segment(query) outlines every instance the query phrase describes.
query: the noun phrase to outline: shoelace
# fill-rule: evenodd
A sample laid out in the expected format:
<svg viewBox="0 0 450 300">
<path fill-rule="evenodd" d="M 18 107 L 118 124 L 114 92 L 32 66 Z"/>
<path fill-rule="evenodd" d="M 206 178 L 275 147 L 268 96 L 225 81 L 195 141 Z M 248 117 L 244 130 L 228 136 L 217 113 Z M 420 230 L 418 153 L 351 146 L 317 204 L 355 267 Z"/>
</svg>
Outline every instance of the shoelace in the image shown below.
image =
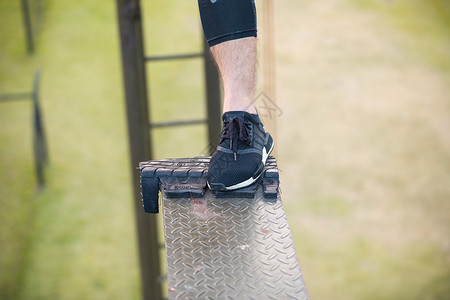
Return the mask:
<svg viewBox="0 0 450 300">
<path fill-rule="evenodd" d="M 222 135 L 219 144 L 225 139 L 230 139 L 230 149 L 233 150 L 234 160 L 235 162 L 237 159 L 237 145 L 239 140 L 245 143 L 250 146 L 251 144 L 251 138 L 250 134 L 251 128 L 251 122 L 244 122 L 242 118 L 238 117 L 232 118 L 234 119 L 224 121 L 224 125 Z"/>
</svg>

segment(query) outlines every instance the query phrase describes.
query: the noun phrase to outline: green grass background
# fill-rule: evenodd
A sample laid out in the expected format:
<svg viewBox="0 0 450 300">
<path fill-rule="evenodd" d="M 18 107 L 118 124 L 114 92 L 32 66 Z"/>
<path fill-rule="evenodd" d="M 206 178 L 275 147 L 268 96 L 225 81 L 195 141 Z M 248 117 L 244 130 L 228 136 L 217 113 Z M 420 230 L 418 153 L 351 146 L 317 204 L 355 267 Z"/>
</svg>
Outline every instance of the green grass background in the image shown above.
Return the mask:
<svg viewBox="0 0 450 300">
<path fill-rule="evenodd" d="M 284 111 L 278 120 L 278 159 L 281 170 L 283 199 L 311 299 L 447 299 L 450 292 L 450 206 L 450 96 L 450 8 L 445 0 L 424 1 L 338 0 L 317 1 L 275 0 L 278 106 Z M 35 55 L 26 55 L 19 1 L 0 0 L 0 93 L 30 91 L 33 72 L 40 67 L 42 71 L 42 106 L 49 144 L 50 166 L 47 172 L 47 187 L 39 193 L 36 189 L 31 140 L 31 106 L 29 102 L 0 103 L 0 299 L 139 299 L 140 285 L 133 211 L 118 35 L 114 1 L 66 1 L 48 0 Z M 148 67 L 152 121 L 205 117 L 201 61 L 156 63 Z M 177 1 L 143 0 L 146 54 L 154 54 L 199 51 L 201 47 L 200 25 L 195 1 Z M 198 155 L 206 146 L 205 130 L 201 125 L 177 130 L 161 129 L 154 132 L 155 158 Z"/>
</svg>

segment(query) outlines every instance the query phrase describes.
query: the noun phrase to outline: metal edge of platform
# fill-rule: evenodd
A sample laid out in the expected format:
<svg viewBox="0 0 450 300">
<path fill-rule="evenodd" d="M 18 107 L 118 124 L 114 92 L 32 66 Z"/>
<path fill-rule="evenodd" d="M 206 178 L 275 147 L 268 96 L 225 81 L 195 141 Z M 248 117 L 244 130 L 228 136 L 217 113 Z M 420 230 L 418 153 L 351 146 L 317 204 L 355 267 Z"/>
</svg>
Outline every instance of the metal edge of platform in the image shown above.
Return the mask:
<svg viewBox="0 0 450 300">
<path fill-rule="evenodd" d="M 168 198 L 191 197 L 201 197 L 206 192 L 206 181 L 210 157 L 196 157 L 192 158 L 186 158 L 166 159 L 142 162 L 138 165 L 141 173 L 141 191 L 144 211 L 148 213 L 159 213 L 159 192 L 161 185 L 163 190 Z M 247 187 L 238 190 L 226 192 L 215 192 L 216 197 L 231 198 L 241 197 L 248 198 L 253 198 L 258 187 L 262 184 L 264 197 L 268 199 L 276 199 L 279 187 L 279 176 L 275 158 L 270 156 L 267 160 L 265 168 L 262 175 L 258 181 Z"/>
</svg>

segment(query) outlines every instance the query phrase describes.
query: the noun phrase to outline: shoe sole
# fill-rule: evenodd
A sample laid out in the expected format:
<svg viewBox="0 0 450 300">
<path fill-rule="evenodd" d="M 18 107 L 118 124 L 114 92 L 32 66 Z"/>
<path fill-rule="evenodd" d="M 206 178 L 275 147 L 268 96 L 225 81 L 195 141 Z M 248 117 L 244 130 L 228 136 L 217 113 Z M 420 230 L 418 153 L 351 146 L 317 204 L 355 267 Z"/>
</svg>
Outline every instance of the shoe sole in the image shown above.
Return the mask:
<svg viewBox="0 0 450 300">
<path fill-rule="evenodd" d="M 272 151 L 274 147 L 274 143 L 272 137 L 269 135 L 271 141 L 272 141 L 270 149 L 267 152 L 266 147 L 266 146 L 263 147 L 262 160 L 262 164 L 259 168 L 257 172 L 250 178 L 240 183 L 227 187 L 225 186 L 221 183 L 210 183 L 208 180 L 207 184 L 210 190 L 219 191 L 230 191 L 246 187 L 252 184 L 257 181 L 262 174 L 268 157 Z"/>
</svg>

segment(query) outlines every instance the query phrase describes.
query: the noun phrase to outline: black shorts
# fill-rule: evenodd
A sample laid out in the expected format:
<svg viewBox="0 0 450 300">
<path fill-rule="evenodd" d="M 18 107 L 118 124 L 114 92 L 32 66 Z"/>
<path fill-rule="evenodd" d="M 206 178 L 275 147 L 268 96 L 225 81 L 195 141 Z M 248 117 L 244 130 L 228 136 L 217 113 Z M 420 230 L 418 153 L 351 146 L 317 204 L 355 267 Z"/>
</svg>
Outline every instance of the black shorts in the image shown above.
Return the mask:
<svg viewBox="0 0 450 300">
<path fill-rule="evenodd" d="M 209 45 L 212 46 L 227 41 L 247 37 L 257 37 L 257 26 L 256 9 L 254 0 L 198 0 L 198 2 L 203 29 Z"/>
</svg>

